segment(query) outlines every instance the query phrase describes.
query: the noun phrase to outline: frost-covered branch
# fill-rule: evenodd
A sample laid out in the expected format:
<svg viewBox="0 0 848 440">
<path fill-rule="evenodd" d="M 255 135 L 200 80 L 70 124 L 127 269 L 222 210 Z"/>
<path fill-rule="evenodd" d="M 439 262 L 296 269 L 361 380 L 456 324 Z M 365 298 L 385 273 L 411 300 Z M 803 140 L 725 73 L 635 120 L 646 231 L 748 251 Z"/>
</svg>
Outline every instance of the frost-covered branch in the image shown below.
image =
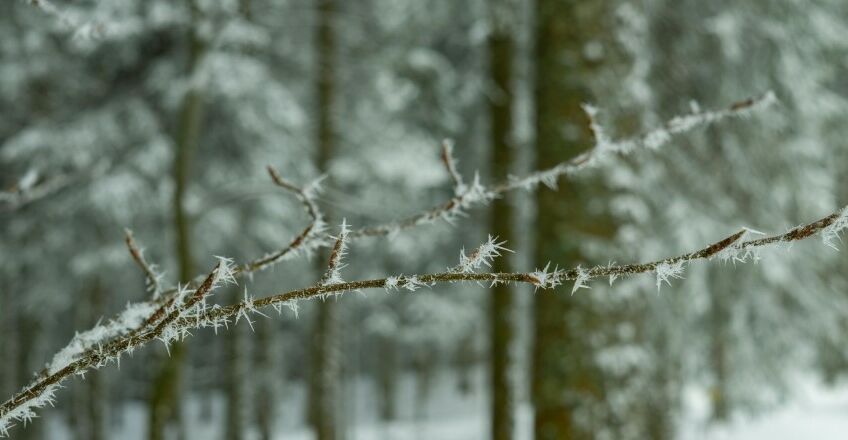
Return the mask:
<svg viewBox="0 0 848 440">
<path fill-rule="evenodd" d="M 620 140 L 614 140 L 607 136 L 597 119 L 598 109 L 586 103 L 583 108 L 590 120 L 590 126 L 595 138 L 595 144 L 592 148 L 568 161 L 560 163 L 549 169 L 535 172 L 522 178 L 512 178 L 507 182 L 494 186 L 491 190 L 497 194 L 519 188 L 529 190 L 533 189 L 541 183 L 551 188 L 556 188 L 557 181 L 561 178 L 599 164 L 607 157 L 617 154 L 626 155 L 640 149 L 656 150 L 670 142 L 674 136 L 689 132 L 696 128 L 713 124 L 729 118 L 748 116 L 754 112 L 768 107 L 778 102 L 775 94 L 771 91 L 760 96 L 736 102 L 722 110 L 702 111 L 696 107 L 688 114 L 673 117 L 660 126 L 634 137 Z"/>
<path fill-rule="evenodd" d="M 464 184 L 456 168 L 452 153 L 452 143 L 443 143 L 441 157 L 455 186 L 455 195 L 444 203 L 404 219 L 351 231 L 350 238 L 387 235 L 406 229 L 441 220 L 451 222 L 471 208 L 484 205 L 508 192 L 519 189 L 532 190 L 541 183 L 554 189 L 559 179 L 601 163 L 603 159 L 616 154 L 626 155 L 640 149 L 657 149 L 667 144 L 677 135 L 733 117 L 743 117 L 774 104 L 777 100 L 773 92 L 768 92 L 760 96 L 733 103 L 725 109 L 710 111 L 693 110 L 688 114 L 673 117 L 659 127 L 634 137 L 616 141 L 608 137 L 596 119 L 597 109 L 588 105 L 583 108 L 590 117 L 590 126 L 595 136 L 595 145 L 585 152 L 567 161 L 548 169 L 535 172 L 521 178 L 511 177 L 503 182 L 487 186 L 482 184 L 477 173 L 470 185 Z"/>
<path fill-rule="evenodd" d="M 773 104 L 777 100 L 771 91 L 761 96 L 737 102 L 723 110 L 711 111 L 694 110 L 689 114 L 672 118 L 662 126 L 634 138 L 614 142 L 604 135 L 598 122 L 592 121 L 597 143 L 595 147 L 567 162 L 562 163 L 550 169 L 537 172 L 520 179 L 512 178 L 498 184 L 487 186 L 482 183 L 479 174 L 475 173 L 470 183 L 466 183 L 456 167 L 457 160 L 453 157 L 453 142 L 446 140 L 442 142 L 441 159 L 454 185 L 455 195 L 444 203 L 404 219 L 352 230 L 346 236 L 347 241 L 369 237 L 386 235 L 443 220 L 451 223 L 472 208 L 484 205 L 512 190 L 531 188 L 541 181 L 553 187 L 559 178 L 598 163 L 601 158 L 613 153 L 627 154 L 640 147 L 656 149 L 670 141 L 672 136 L 690 131 L 700 126 L 711 124 L 730 117 L 744 116 Z M 309 254 L 319 248 L 331 246 L 336 241 L 326 233 L 327 225 L 315 199 L 320 190 L 324 175 L 302 188 L 282 178 L 275 168 L 268 166 L 267 171 L 276 185 L 294 194 L 301 202 L 312 221 L 287 246 L 238 267 L 235 272 L 236 277 L 253 273 L 269 267 L 279 262 L 298 255 Z"/>
<path fill-rule="evenodd" d="M 239 265 L 233 269 L 233 277 L 237 279 L 268 268 L 282 261 L 301 255 L 308 255 L 320 248 L 329 246 L 334 240 L 326 234 L 327 225 L 315 199 L 321 190 L 321 184 L 325 177 L 321 176 L 303 187 L 297 185 L 282 178 L 275 168 L 268 166 L 267 170 L 273 182 L 278 186 L 294 194 L 301 203 L 311 222 L 283 247 L 246 263 Z M 166 301 L 178 291 L 174 287 L 163 292 L 158 302 Z M 197 286 L 204 277 L 198 276 L 189 283 L 189 287 Z"/>
<path fill-rule="evenodd" d="M 323 177 L 302 188 L 284 179 L 270 166 L 268 170 L 275 184 L 293 193 L 301 202 L 311 221 L 301 232 L 283 248 L 241 266 L 234 266 L 231 260 L 221 259 L 212 274 L 198 278 L 186 285 L 163 290 L 160 283 L 161 275 L 157 274 L 153 265 L 148 264 L 129 230 L 125 239 L 132 258 L 145 274 L 149 288 L 153 291 L 153 300 L 128 305 L 125 311 L 109 322 L 77 335 L 66 347 L 59 351 L 52 361 L 38 377 L 40 386 L 32 385 L 17 395 L 18 403 L 11 399 L 0 408 L 0 434 L 6 434 L 8 428 L 15 420 L 27 421 L 34 416 L 32 409 L 50 403 L 58 383 L 51 380 L 57 373 L 66 372 L 62 378 L 75 374 L 81 374 L 93 367 L 97 367 L 110 360 L 119 361 L 121 353 L 130 352 L 140 344 L 153 339 L 159 339 L 166 343 L 186 336 L 187 327 L 174 327 L 175 320 L 197 318 L 206 307 L 207 296 L 222 282 L 235 283 L 237 278 L 269 267 L 292 256 L 302 253 L 308 253 L 320 247 L 326 246 L 329 241 L 325 233 L 326 225 L 315 200 Z M 104 355 L 104 342 L 110 340 L 132 342 L 118 345 L 121 349 L 114 359 L 114 352 L 107 350 L 105 354 L 112 353 L 111 357 Z M 341 258 L 345 250 L 341 249 L 336 258 Z M 19 400 L 26 396 L 32 396 L 27 399 Z M 342 268 L 336 264 L 336 271 Z M 249 302 L 247 296 L 244 305 Z M 348 235 L 345 228 L 343 235 Z M 190 295 L 192 288 L 195 293 Z"/>
<path fill-rule="evenodd" d="M 153 322 L 128 335 L 113 337 L 121 329 L 132 328 L 128 321 L 137 322 L 150 311 L 146 305 L 129 307 L 113 321 L 76 337 L 68 346 L 57 354 L 43 375 L 0 406 L 0 434 L 8 435 L 8 428 L 16 421 L 28 421 L 35 417 L 34 409 L 52 403 L 54 393 L 64 379 L 120 360 L 121 356 L 154 340 L 160 340 L 166 344 L 187 337 L 190 329 L 210 327 L 216 329 L 227 325 L 230 319 L 249 318 L 248 314 L 259 313 L 261 308 L 271 306 L 280 311 L 284 304 L 297 314 L 297 302 L 365 289 L 383 289 L 389 293 L 400 288 L 412 291 L 437 284 L 469 281 L 497 283 L 527 283 L 543 289 L 553 289 L 567 281 L 575 281 L 575 289 L 588 286 L 588 280 L 605 277 L 616 278 L 654 272 L 659 284 L 680 276 L 685 266 L 697 260 L 717 258 L 724 261 L 746 261 L 756 258 L 758 249 L 806 239 L 816 235 L 821 236 L 825 245 L 830 245 L 848 225 L 848 206 L 814 222 L 794 228 L 782 234 L 746 240 L 751 230 L 744 229 L 702 249 L 653 262 L 624 265 L 607 264 L 584 269 L 580 266 L 569 270 L 545 269 L 527 273 L 478 273 L 473 271 L 504 251 L 503 244 L 492 237 L 470 256 L 462 255 L 459 268 L 440 273 L 390 276 L 386 278 L 334 283 L 322 282 L 313 286 L 256 299 L 245 295 L 245 301 L 226 306 L 206 306 L 206 299 L 220 285 L 235 282 L 233 267 L 230 260 L 222 259 L 194 292 L 181 288 L 170 306 Z M 331 271 L 338 267 L 343 251 L 344 233 L 340 233 L 336 245 L 336 257 L 331 259 Z"/>
<path fill-rule="evenodd" d="M 0 406 L 0 435 L 7 436 L 9 428 L 16 422 L 29 422 L 36 416 L 35 410 L 53 402 L 55 391 L 61 387 L 61 382 L 73 375 L 83 376 L 88 370 L 99 368 L 113 362 L 119 363 L 121 355 L 129 353 L 153 340 L 162 340 L 167 346 L 170 342 L 187 337 L 189 327 L 184 325 L 185 320 L 195 319 L 198 323 L 202 322 L 202 315 L 207 309 L 204 301 L 214 290 L 222 285 L 234 282 L 231 260 L 219 259 L 218 263 L 196 290 L 190 292 L 186 289 L 180 289 L 171 306 L 164 310 L 161 319 L 156 319 L 151 325 L 143 326 L 143 331 L 137 331 L 121 336 L 123 332 L 139 327 L 141 321 L 148 322 L 156 312 L 149 303 L 131 304 L 118 316 L 106 324 L 99 325 L 90 330 L 75 336 L 70 343 L 55 355 L 45 370 L 36 380 Z"/>
<path fill-rule="evenodd" d="M 611 283 L 618 277 L 654 271 L 659 285 L 681 275 L 686 265 L 695 260 L 716 257 L 726 260 L 743 261 L 756 256 L 756 249 L 769 245 L 799 240 L 821 233 L 825 244 L 832 246 L 840 231 L 848 225 L 845 210 L 777 236 L 745 240 L 749 230 L 744 230 L 701 250 L 655 262 L 621 266 L 612 264 L 585 269 L 580 266 L 570 270 L 548 269 L 527 273 L 477 273 L 507 248 L 492 237 L 469 255 L 461 252 L 459 265 L 443 273 L 389 276 L 381 279 L 346 282 L 340 276 L 345 249 L 350 240 L 370 236 L 383 235 L 439 220 L 451 221 L 472 207 L 483 205 L 513 189 L 534 187 L 540 182 L 552 187 L 559 178 L 596 163 L 602 158 L 613 153 L 627 154 L 639 147 L 656 148 L 668 142 L 673 135 L 729 117 L 746 114 L 774 100 L 772 93 L 762 97 L 737 103 L 723 111 L 699 112 L 672 119 L 662 127 L 630 140 L 614 141 L 607 137 L 595 119 L 596 111 L 587 106 L 596 140 L 595 147 L 570 161 L 526 177 L 491 186 L 482 185 L 478 173 L 467 185 L 457 170 L 450 143 L 443 144 L 442 159 L 454 184 L 454 197 L 439 206 L 406 219 L 374 227 L 349 230 L 345 221 L 337 238 L 325 234 L 326 224 L 315 200 L 321 178 L 303 188 L 285 180 L 271 166 L 267 169 L 275 184 L 292 193 L 300 200 L 312 222 L 283 248 L 245 264 L 236 266 L 229 259 L 221 259 L 212 272 L 185 285 L 164 291 L 154 286 L 154 292 L 161 292 L 153 300 L 131 305 L 114 319 L 76 336 L 67 347 L 59 351 L 42 374 L 31 384 L 0 406 L 0 434 L 7 434 L 7 429 L 16 421 L 27 421 L 35 416 L 34 409 L 52 402 L 53 393 L 64 379 L 119 360 L 121 356 L 153 340 L 160 340 L 166 344 L 186 337 L 193 328 L 226 326 L 230 319 L 248 318 L 263 307 L 271 306 L 280 312 L 284 304 L 297 314 L 299 300 L 371 288 L 414 291 L 438 283 L 469 281 L 497 283 L 516 282 L 533 284 L 538 288 L 552 289 L 566 281 L 575 281 L 572 293 L 582 287 L 588 288 L 588 280 L 608 276 Z M 334 242 L 326 276 L 314 286 L 258 299 L 245 295 L 244 301 L 229 306 L 207 305 L 207 300 L 218 285 L 236 282 L 237 278 L 263 269 L 294 255 L 307 253 Z M 128 234 L 127 244 L 134 259 L 152 283 L 158 284 L 158 277 Z"/>
<path fill-rule="evenodd" d="M 626 265 L 607 264 L 585 269 L 578 267 L 573 269 L 548 271 L 548 267 L 530 274 L 534 279 L 533 284 L 544 289 L 558 286 L 564 281 L 574 281 L 582 287 L 587 287 L 585 281 L 596 278 L 609 277 L 611 283 L 620 277 L 652 272 L 656 275 L 658 289 L 663 282 L 669 283 L 673 278 L 680 278 L 686 266 L 696 260 L 717 258 L 724 262 L 744 262 L 759 259 L 759 251 L 765 247 L 795 242 L 817 235 L 821 236 L 823 243 L 830 246 L 835 238 L 848 227 L 848 206 L 825 217 L 808 224 L 796 227 L 782 234 L 747 240 L 752 231 L 745 228 L 715 243 L 693 252 L 652 262 Z"/>
</svg>

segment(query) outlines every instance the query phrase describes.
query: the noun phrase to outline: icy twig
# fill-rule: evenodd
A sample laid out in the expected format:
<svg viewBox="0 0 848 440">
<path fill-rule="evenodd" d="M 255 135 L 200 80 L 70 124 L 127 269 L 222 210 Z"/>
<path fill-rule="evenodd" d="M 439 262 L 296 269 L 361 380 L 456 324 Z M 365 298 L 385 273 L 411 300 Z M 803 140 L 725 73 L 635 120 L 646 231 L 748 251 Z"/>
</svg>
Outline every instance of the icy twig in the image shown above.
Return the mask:
<svg viewBox="0 0 848 440">
<path fill-rule="evenodd" d="M 502 256 L 501 252 L 513 252 L 502 245 L 506 245 L 505 241 L 498 242 L 498 237 L 494 237 L 489 235 L 487 241 L 466 256 L 464 248 L 460 252 L 460 263 L 452 269 L 453 272 L 466 273 L 470 273 L 475 272 L 483 266 L 490 267 L 493 260 L 497 257 Z"/>
<path fill-rule="evenodd" d="M 540 170 L 521 178 L 512 177 L 503 182 L 491 185 L 483 185 L 477 174 L 471 185 L 464 184 L 455 166 L 455 160 L 452 155 L 452 144 L 443 144 L 441 156 L 454 185 L 455 195 L 444 203 L 409 217 L 379 225 L 352 230 L 349 238 L 353 239 L 370 236 L 381 236 L 441 220 L 451 222 L 471 208 L 484 205 L 508 192 L 519 189 L 531 190 L 537 187 L 540 183 L 554 189 L 559 179 L 600 163 L 603 159 L 615 154 L 628 154 L 640 149 L 656 149 L 670 142 L 674 136 L 733 117 L 743 117 L 774 104 L 777 100 L 773 92 L 768 92 L 760 96 L 736 102 L 722 110 L 704 111 L 693 109 L 691 113 L 671 118 L 661 126 L 634 137 L 616 141 L 609 138 L 596 120 L 598 110 L 589 105 L 583 107 L 590 117 L 590 126 L 595 136 L 595 145 L 587 151 L 567 161 L 545 170 Z"/>
<path fill-rule="evenodd" d="M 340 231 L 330 254 L 327 271 L 319 284 L 325 285 L 330 284 L 338 284 L 343 282 L 340 272 L 345 266 L 342 262 L 347 253 L 347 241 L 350 230 L 345 219 L 340 226 Z"/>
<path fill-rule="evenodd" d="M 657 149 L 669 143 L 675 136 L 691 131 L 696 128 L 710 125 L 728 118 L 748 116 L 755 111 L 767 108 L 777 102 L 775 94 L 770 91 L 760 96 L 737 102 L 722 110 L 704 111 L 693 109 L 691 113 L 671 118 L 659 127 L 631 138 L 616 141 L 608 137 L 597 120 L 598 109 L 590 105 L 584 105 L 584 109 L 590 120 L 590 125 L 595 137 L 595 144 L 592 148 L 568 161 L 556 165 L 548 169 L 538 171 L 521 178 L 513 178 L 506 182 L 493 187 L 492 191 L 497 194 L 516 189 L 533 190 L 541 183 L 551 188 L 556 188 L 556 183 L 561 177 L 573 174 L 586 168 L 597 165 L 604 159 L 615 154 L 629 154 L 639 149 Z"/>
<path fill-rule="evenodd" d="M 458 171 L 456 165 L 457 161 L 453 155 L 453 151 L 454 145 L 453 141 L 449 139 L 445 139 L 442 143 L 441 159 L 454 185 L 455 196 L 463 193 L 465 188 L 461 174 Z"/>
<path fill-rule="evenodd" d="M 664 282 L 670 286 L 671 284 L 671 280 L 675 278 L 680 279 L 684 271 L 684 264 L 687 260 L 678 260 L 680 261 L 668 262 L 663 262 L 657 265 L 655 269 L 656 275 L 656 282 L 657 290 L 660 291 L 662 283 Z"/>
<path fill-rule="evenodd" d="M 125 229 L 125 241 L 129 251 L 133 259 L 143 272 L 145 276 L 145 281 L 147 290 L 152 293 L 154 301 L 158 299 L 162 291 L 160 282 L 164 274 L 156 273 L 156 266 L 147 262 L 143 254 L 143 250 L 136 245 L 132 231 L 129 229 Z"/>
</svg>

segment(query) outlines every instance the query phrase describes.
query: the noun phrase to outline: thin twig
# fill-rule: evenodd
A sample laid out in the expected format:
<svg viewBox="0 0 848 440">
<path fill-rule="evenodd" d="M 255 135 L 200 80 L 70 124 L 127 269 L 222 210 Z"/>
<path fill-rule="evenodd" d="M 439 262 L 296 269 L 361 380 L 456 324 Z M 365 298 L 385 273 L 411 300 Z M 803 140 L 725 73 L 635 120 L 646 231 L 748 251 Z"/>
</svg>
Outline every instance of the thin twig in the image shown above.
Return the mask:
<svg viewBox="0 0 848 440">
<path fill-rule="evenodd" d="M 457 195 L 461 194 L 464 186 L 463 179 L 456 166 L 457 161 L 453 155 L 453 149 L 454 145 L 452 140 L 446 138 L 442 143 L 441 159 L 453 183 L 456 196 Z"/>
<path fill-rule="evenodd" d="M 343 282 L 340 272 L 344 265 L 342 261 L 347 252 L 347 241 L 349 230 L 346 220 L 341 223 L 339 235 L 336 238 L 336 240 L 329 257 L 328 268 L 325 274 L 320 281 L 320 285 L 331 284 L 337 284 Z"/>
<path fill-rule="evenodd" d="M 143 251 L 136 245 L 132 231 L 129 229 L 125 229 L 125 241 L 132 258 L 144 273 L 146 278 L 146 286 L 148 290 L 152 292 L 154 301 L 157 300 L 161 293 L 161 287 L 159 281 L 160 276 L 154 270 L 154 266 L 147 262 L 143 255 Z"/>
<path fill-rule="evenodd" d="M 237 270 L 236 276 L 255 272 L 266 268 L 282 260 L 286 257 L 302 249 L 307 250 L 323 246 L 328 242 L 323 235 L 326 227 L 323 216 L 314 199 L 313 190 L 306 190 L 282 178 L 273 166 L 268 166 L 267 170 L 274 183 L 284 189 L 293 193 L 301 202 L 311 221 L 288 245 L 276 251 L 240 266 Z M 311 185 L 316 188 L 322 178 Z"/>
</svg>

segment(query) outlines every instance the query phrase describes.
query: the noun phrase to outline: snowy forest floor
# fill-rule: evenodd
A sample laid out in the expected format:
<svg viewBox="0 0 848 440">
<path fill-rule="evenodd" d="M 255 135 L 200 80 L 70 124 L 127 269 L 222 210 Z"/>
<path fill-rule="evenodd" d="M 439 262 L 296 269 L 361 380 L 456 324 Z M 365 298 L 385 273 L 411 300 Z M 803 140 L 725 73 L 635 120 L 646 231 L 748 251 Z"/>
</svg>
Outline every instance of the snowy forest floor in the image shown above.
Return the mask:
<svg viewBox="0 0 848 440">
<path fill-rule="evenodd" d="M 365 402 L 376 402 L 371 381 L 363 379 L 347 387 L 346 396 L 350 404 L 348 438 L 355 440 L 410 439 L 474 440 L 487 438 L 486 397 L 482 392 L 485 377 L 478 372 L 473 375 L 471 392 L 459 393 L 456 374 L 442 373 L 433 378 L 434 386 L 426 403 L 416 402 L 416 382 L 411 374 L 403 376 L 398 390 L 397 417 L 395 421 L 385 422 L 378 420 L 376 409 Z M 843 440 L 848 434 L 848 382 L 827 388 L 816 380 L 802 377 L 796 380 L 791 396 L 781 404 L 757 414 L 737 416 L 732 422 L 724 425 L 711 424 L 708 420 L 708 407 L 704 390 L 692 388 L 685 393 L 686 411 L 677 437 L 683 440 L 776 440 L 814 437 L 819 440 Z M 278 408 L 277 438 L 281 440 L 307 440 L 312 438 L 311 431 L 303 424 L 304 389 L 301 383 L 290 383 L 287 399 Z M 211 418 L 205 420 L 200 417 L 200 402 L 209 396 L 195 396 L 186 408 L 193 438 L 212 439 L 223 438 L 224 402 L 223 394 L 211 395 Z M 143 402 L 131 402 L 124 406 L 121 414 L 112 418 L 110 438 L 141 440 L 146 420 L 146 407 Z M 64 419 L 55 412 L 47 413 L 50 438 L 60 440 L 73 438 Z M 532 419 L 529 405 L 523 404 L 519 409 L 516 420 L 519 440 L 532 439 Z M 252 431 L 247 438 L 258 438 Z"/>
</svg>

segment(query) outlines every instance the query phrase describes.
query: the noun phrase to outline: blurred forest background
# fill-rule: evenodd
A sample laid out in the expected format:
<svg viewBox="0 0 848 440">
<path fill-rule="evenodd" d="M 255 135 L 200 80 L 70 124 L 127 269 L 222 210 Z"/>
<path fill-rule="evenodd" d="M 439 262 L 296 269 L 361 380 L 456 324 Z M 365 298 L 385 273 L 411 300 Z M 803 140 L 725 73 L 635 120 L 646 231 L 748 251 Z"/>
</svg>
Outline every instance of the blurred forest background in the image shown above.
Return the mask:
<svg viewBox="0 0 848 440">
<path fill-rule="evenodd" d="M 351 244 L 346 279 L 439 271 L 456 263 L 458 252 L 497 234 L 515 253 L 497 261 L 494 270 L 534 270 L 551 261 L 563 267 L 649 260 L 697 249 L 744 226 L 773 233 L 833 211 L 848 202 L 846 139 L 848 135 L 848 3 L 842 0 L 534 0 L 108 0 L 3 1 L 0 6 L 0 389 L 4 399 L 25 384 L 73 335 L 149 294 L 122 240 L 128 227 L 172 285 L 211 268 L 216 254 L 247 261 L 292 239 L 308 221 L 298 202 L 273 186 L 264 169 L 272 164 L 290 181 L 304 183 L 327 173 L 319 201 L 333 229 L 341 220 L 362 227 L 419 212 L 452 197 L 451 181 L 439 158 L 441 139 L 453 138 L 462 174 L 493 182 L 565 161 L 594 144 L 583 102 L 600 107 L 599 119 L 613 138 L 631 136 L 695 108 L 715 109 L 773 89 L 780 103 L 745 119 L 728 121 L 675 138 L 665 148 L 613 159 L 552 189 L 514 192 L 452 224 L 438 223 Z M 402 438 L 674 439 L 764 413 L 790 399 L 801 377 L 835 387 L 848 371 L 846 255 L 814 241 L 763 254 L 758 264 L 699 263 L 658 293 L 655 278 L 643 276 L 570 294 L 571 286 L 534 294 L 531 287 L 458 285 L 394 294 L 370 291 L 302 304 L 297 318 L 288 310 L 216 333 L 203 330 L 167 351 L 158 342 L 113 366 L 73 380 L 39 421 L 12 431 L 13 438 L 138 438 L 315 439 Z M 216 296 L 221 303 L 239 301 L 247 290 L 258 297 L 316 283 L 326 268 L 326 254 L 288 261 Z"/>
</svg>

